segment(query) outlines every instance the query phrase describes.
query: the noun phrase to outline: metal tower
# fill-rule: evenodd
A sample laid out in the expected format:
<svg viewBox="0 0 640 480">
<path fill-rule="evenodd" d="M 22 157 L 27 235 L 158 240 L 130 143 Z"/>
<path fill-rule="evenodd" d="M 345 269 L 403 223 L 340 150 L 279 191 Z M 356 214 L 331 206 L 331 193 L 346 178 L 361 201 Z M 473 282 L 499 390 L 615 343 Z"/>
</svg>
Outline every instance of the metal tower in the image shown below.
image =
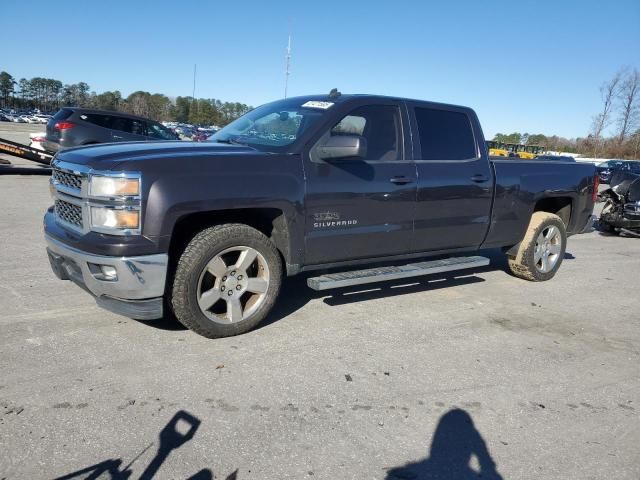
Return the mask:
<svg viewBox="0 0 640 480">
<path fill-rule="evenodd" d="M 288 83 L 290 72 L 291 49 L 291 33 L 290 31 L 288 38 L 288 43 L 286 57 L 285 83 L 284 99 L 285 98 L 287 98 L 288 88 Z"/>
</svg>

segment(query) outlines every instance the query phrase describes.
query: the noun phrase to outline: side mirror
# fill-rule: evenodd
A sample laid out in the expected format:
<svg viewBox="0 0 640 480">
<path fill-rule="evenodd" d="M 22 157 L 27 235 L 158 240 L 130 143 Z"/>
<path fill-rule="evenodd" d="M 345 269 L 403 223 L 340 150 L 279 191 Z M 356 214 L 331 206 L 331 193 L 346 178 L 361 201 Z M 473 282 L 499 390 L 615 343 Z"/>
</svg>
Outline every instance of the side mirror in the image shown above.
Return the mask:
<svg viewBox="0 0 640 480">
<path fill-rule="evenodd" d="M 327 160 L 354 157 L 365 157 L 367 152 L 367 143 L 364 137 L 356 135 L 336 135 L 334 136 L 330 136 L 324 144 L 317 149 L 320 159 Z"/>
</svg>

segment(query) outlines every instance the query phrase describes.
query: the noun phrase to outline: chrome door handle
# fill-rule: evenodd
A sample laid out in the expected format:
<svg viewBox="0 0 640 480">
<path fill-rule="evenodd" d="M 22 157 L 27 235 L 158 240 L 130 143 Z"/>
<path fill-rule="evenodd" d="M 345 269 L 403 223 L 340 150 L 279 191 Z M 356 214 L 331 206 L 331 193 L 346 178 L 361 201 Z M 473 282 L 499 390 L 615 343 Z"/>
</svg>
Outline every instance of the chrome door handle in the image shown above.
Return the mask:
<svg viewBox="0 0 640 480">
<path fill-rule="evenodd" d="M 402 185 L 412 183 L 414 180 L 408 177 L 402 176 L 393 176 L 389 181 L 394 184 L 398 185 Z"/>
<path fill-rule="evenodd" d="M 487 181 L 488 181 L 488 177 L 482 174 L 476 174 L 471 177 L 471 179 L 472 181 L 478 183 L 483 183 Z"/>
</svg>

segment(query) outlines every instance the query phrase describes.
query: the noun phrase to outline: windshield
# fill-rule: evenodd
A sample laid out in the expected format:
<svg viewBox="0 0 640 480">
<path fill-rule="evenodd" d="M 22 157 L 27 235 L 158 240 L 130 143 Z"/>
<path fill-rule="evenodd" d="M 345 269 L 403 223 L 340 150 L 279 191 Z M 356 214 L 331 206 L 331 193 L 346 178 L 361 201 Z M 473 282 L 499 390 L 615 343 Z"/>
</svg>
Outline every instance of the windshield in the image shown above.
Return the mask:
<svg viewBox="0 0 640 480">
<path fill-rule="evenodd" d="M 284 147 L 293 143 L 310 127 L 315 124 L 330 105 L 322 107 L 310 106 L 315 104 L 294 99 L 290 100 L 283 100 L 263 105 L 247 113 L 208 138 L 209 141 L 250 145 L 259 148 L 268 149 L 272 147 Z"/>
</svg>

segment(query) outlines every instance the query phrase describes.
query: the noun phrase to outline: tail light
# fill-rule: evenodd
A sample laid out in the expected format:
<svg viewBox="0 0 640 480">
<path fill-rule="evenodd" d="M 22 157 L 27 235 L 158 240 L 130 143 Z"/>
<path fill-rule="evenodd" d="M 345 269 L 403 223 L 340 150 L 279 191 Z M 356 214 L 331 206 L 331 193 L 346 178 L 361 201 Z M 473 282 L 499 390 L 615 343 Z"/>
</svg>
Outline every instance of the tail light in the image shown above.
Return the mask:
<svg viewBox="0 0 640 480">
<path fill-rule="evenodd" d="M 73 128 L 75 125 L 74 123 L 70 122 L 63 121 L 61 122 L 57 122 L 54 126 L 55 129 L 60 130 L 64 130 Z"/>
<path fill-rule="evenodd" d="M 599 175 L 597 173 L 594 177 L 594 182 L 592 196 L 592 201 L 595 203 L 597 200 L 599 187 L 600 181 Z"/>
</svg>

